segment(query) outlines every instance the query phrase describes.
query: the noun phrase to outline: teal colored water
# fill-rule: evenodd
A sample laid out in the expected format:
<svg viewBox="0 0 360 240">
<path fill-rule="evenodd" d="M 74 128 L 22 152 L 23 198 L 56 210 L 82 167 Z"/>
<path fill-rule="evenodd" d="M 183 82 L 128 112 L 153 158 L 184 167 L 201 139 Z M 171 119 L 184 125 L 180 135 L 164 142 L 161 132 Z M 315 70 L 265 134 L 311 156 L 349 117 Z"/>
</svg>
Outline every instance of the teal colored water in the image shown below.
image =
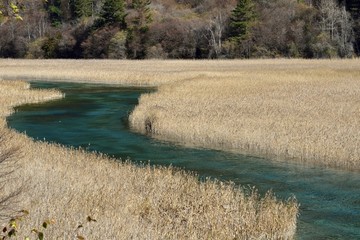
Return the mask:
<svg viewBox="0 0 360 240">
<path fill-rule="evenodd" d="M 127 122 L 128 115 L 137 103 L 140 95 L 151 90 L 98 85 L 59 83 L 48 83 L 34 82 L 31 87 L 40 88 L 56 88 L 66 93 L 65 99 L 42 104 L 30 105 L 19 107 L 17 112 L 8 118 L 9 126 L 34 138 L 76 147 L 80 146 L 91 151 L 98 151 L 123 159 L 130 158 L 135 162 L 146 162 L 150 160 L 151 164 L 162 165 L 172 165 L 196 172 L 202 177 L 208 176 L 224 180 L 230 180 L 238 184 L 255 186 L 262 194 L 271 188 L 280 199 L 286 199 L 295 194 L 301 206 L 297 235 L 297 239 L 360 239 L 360 173 L 297 165 L 293 163 L 273 162 L 265 159 L 218 151 L 203 149 L 186 148 L 165 142 L 158 141 L 130 131 Z"/>
</svg>

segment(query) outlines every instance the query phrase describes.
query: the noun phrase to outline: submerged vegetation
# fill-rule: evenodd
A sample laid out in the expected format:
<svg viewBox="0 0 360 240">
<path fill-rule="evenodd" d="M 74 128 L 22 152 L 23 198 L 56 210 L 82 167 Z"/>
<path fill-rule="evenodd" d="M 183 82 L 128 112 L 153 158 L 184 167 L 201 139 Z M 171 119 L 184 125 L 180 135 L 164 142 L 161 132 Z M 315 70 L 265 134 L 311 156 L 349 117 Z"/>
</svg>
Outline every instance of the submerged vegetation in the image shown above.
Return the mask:
<svg viewBox="0 0 360 240">
<path fill-rule="evenodd" d="M 52 226 L 46 229 L 46 235 L 53 238 L 78 239 L 86 238 L 93 239 L 225 239 L 231 238 L 244 239 L 290 239 L 294 237 L 298 212 L 298 203 L 293 199 L 283 201 L 277 200 L 271 192 L 262 197 L 257 194 L 256 190 L 239 188 L 231 184 L 207 180 L 200 183 L 196 175 L 169 167 L 136 166 L 127 161 L 123 162 L 116 161 L 101 154 L 91 153 L 81 150 L 70 149 L 57 145 L 33 140 L 24 135 L 8 129 L 4 118 L 11 113 L 11 108 L 20 104 L 39 102 L 64 97 L 59 91 L 31 90 L 25 82 L 0 80 L 0 133 L 1 137 L 0 150 L 2 155 L 10 148 L 19 148 L 21 153 L 15 152 L 10 161 L 15 159 L 14 166 L 15 171 L 8 175 L 2 175 L 3 184 L 0 194 L 0 199 L 4 199 L 14 193 L 14 190 L 21 189 L 15 200 L 7 202 L 12 210 L 26 209 L 30 214 L 20 222 L 17 231 L 17 238 L 24 238 L 34 227 L 50 221 Z M 9 221 L 1 221 L 4 227 Z"/>
</svg>

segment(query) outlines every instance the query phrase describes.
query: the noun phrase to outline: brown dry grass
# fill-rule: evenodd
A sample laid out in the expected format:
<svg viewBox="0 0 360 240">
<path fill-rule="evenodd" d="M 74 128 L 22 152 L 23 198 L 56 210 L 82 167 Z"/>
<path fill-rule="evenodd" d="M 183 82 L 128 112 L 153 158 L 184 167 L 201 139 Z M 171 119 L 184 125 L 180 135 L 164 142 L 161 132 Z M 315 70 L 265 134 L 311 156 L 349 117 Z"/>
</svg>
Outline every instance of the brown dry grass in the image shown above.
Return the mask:
<svg viewBox="0 0 360 240">
<path fill-rule="evenodd" d="M 360 60 L 276 60 L 230 61 L 118 61 L 91 60 L 87 61 L 65 60 L 61 61 L 15 60 L 0 60 L 0 77 L 118 84 L 160 86 L 158 92 L 142 96 L 140 103 L 130 118 L 133 129 L 142 133 L 150 132 L 155 137 L 199 146 L 224 149 L 281 159 L 292 159 L 296 161 L 355 170 L 360 170 L 360 119 Z M 21 146 L 25 153 L 21 159 L 15 180 L 2 194 L 9 193 L 16 187 L 28 182 L 27 191 L 21 195 L 21 206 L 32 211 L 30 218 L 23 223 L 25 229 L 38 225 L 45 219 L 53 218 L 58 222 L 48 231 L 52 237 L 69 239 L 80 233 L 93 239 L 158 238 L 174 239 L 216 238 L 227 239 L 233 236 L 240 238 L 291 238 L 295 232 L 297 205 L 293 202 L 279 202 L 270 196 L 260 199 L 255 193 L 245 196 L 243 192 L 230 186 L 211 182 L 199 183 L 194 176 L 167 168 L 163 169 L 140 168 L 128 163 L 120 164 L 106 158 L 45 143 L 35 143 L 26 137 L 6 130 L 4 117 L 12 112 L 10 107 L 29 101 L 40 101 L 48 97 L 45 91 L 28 98 L 34 91 L 26 90 L 27 85 L 19 82 L 15 90 L 7 83 L 2 82 L 0 99 L 1 107 L 0 127 L 12 136 L 7 144 Z M 99 222 L 85 224 L 83 228 L 76 230 L 77 225 L 84 222 L 89 214 Z"/>
<path fill-rule="evenodd" d="M 359 60 L 288 60 L 284 59 L 270 60 L 253 60 L 209 61 L 159 60 L 135 61 L 103 60 L 22 60 L 0 59 L 0 78 L 7 79 L 11 79 L 63 81 L 69 81 L 99 83 L 104 83 L 141 86 L 145 85 L 156 86 L 171 82 L 203 78 L 204 79 L 217 77 L 221 79 L 224 76 L 241 76 L 245 73 L 262 73 L 266 79 L 267 75 L 281 74 L 285 72 L 297 73 L 301 75 L 302 71 L 311 71 L 316 75 L 325 75 L 331 78 L 333 71 L 346 72 L 349 70 L 359 72 Z"/>
<path fill-rule="evenodd" d="M 21 239 L 30 233 L 31 229 L 39 227 L 44 220 L 51 219 L 55 222 L 45 231 L 45 235 L 52 239 L 74 239 L 78 236 L 84 236 L 88 239 L 257 239 L 291 239 L 295 235 L 298 206 L 294 199 L 286 202 L 276 200 L 271 194 L 261 198 L 254 192 L 247 193 L 231 185 L 218 182 L 200 182 L 191 174 L 169 168 L 154 168 L 147 166 L 140 167 L 129 163 L 119 163 L 104 156 L 85 152 L 80 150 L 68 149 L 56 145 L 43 142 L 35 142 L 26 136 L 7 129 L 4 117 L 11 113 L 10 108 L 26 102 L 37 102 L 62 97 L 61 93 L 54 91 L 45 91 L 29 90 L 27 83 L 0 81 L 0 112 L 1 116 L 0 135 L 5 139 L 0 146 L 1 152 L 11 147 L 19 147 L 22 154 L 17 155 L 16 170 L 7 181 L 0 193 L 0 197 L 9 195 L 16 189 L 24 187 L 16 202 L 12 202 L 16 207 L 29 210 L 31 214 L 20 223 L 20 233 L 16 237 Z M 91 216 L 97 222 L 86 222 L 87 216 Z"/>
<path fill-rule="evenodd" d="M 265 60 L 256 62 L 250 61 L 219 62 L 219 66 L 228 65 L 229 71 L 218 71 L 214 70 L 189 80 L 171 83 L 161 86 L 156 93 L 142 95 L 139 104 L 130 116 L 131 127 L 135 130 L 144 133 L 149 132 L 154 137 L 204 147 L 230 150 L 284 160 L 294 159 L 295 161 L 360 171 L 360 60 L 311 61 L 301 60 Z"/>
<path fill-rule="evenodd" d="M 68 81 L 117 84 L 137 86 L 157 86 L 171 81 L 187 79 L 195 77 L 200 74 L 196 71 L 187 71 L 175 62 L 155 61 L 129 61 L 107 60 L 7 60 L 0 60 L 0 77 L 7 79 L 31 79 L 57 81 Z"/>
</svg>

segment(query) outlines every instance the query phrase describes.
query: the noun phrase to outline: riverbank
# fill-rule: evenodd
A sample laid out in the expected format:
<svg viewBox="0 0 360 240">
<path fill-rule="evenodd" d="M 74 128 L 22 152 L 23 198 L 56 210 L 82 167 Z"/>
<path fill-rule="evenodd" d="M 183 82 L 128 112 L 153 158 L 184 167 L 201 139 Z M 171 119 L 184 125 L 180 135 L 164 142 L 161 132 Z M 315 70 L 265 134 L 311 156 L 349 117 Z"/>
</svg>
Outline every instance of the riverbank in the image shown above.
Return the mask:
<svg viewBox="0 0 360 240">
<path fill-rule="evenodd" d="M 130 126 L 136 131 L 161 139 L 194 146 L 232 151 L 283 161 L 294 161 L 303 164 L 315 165 L 356 171 L 360 170 L 360 69 L 360 60 L 309 61 L 303 60 L 275 60 L 273 62 L 260 60 L 256 62 L 226 62 L 230 65 L 237 66 L 239 70 L 204 74 L 190 80 L 170 83 L 160 86 L 157 92 L 142 96 L 138 105 L 130 116 Z"/>
<path fill-rule="evenodd" d="M 271 59 L 262 60 L 185 61 L 181 60 L 166 61 L 160 60 L 138 61 L 98 60 L 0 60 L 0 77 L 11 79 L 32 79 L 52 81 L 69 81 L 159 87 L 159 91 L 142 97 L 140 103 L 130 117 L 131 128 L 142 133 L 150 133 L 152 137 L 174 142 L 202 147 L 232 151 L 284 161 L 291 161 L 350 170 L 360 170 L 360 137 L 358 133 L 360 128 L 360 86 L 360 59 L 340 60 L 305 60 Z"/>
<path fill-rule="evenodd" d="M 20 189 L 20 194 L 6 204 L 8 211 L 24 209 L 30 212 L 18 225 L 18 239 L 31 234 L 31 229 L 36 228 L 40 229 L 43 221 L 51 223 L 44 231 L 45 237 L 71 239 L 82 236 L 91 239 L 127 239 L 132 238 L 143 239 L 147 238 L 154 239 L 166 238 L 175 239 L 196 239 L 257 238 L 264 237 L 268 239 L 291 238 L 295 235 L 298 206 L 294 200 L 286 202 L 277 200 L 270 194 L 261 198 L 254 192 L 247 193 L 229 184 L 208 181 L 200 182 L 191 174 L 169 168 L 155 168 L 147 166 L 139 167 L 127 162 L 120 163 L 99 154 L 88 153 L 81 150 L 67 149 L 57 145 L 44 142 L 36 142 L 22 134 L 7 129 L 5 117 L 11 114 L 11 108 L 20 104 L 39 102 L 63 97 L 61 93 L 56 91 L 30 90 L 27 83 L 15 81 L 0 81 L 0 107 L 1 120 L 0 131 L 1 139 L 0 143 L 1 157 L 7 158 L 7 168 L 16 170 L 10 175 L 4 176 L 5 183 L 1 190 L 0 199 Z M 11 150 L 12 155 L 3 155 Z M 6 225 L 6 218 L 1 222 Z"/>
<path fill-rule="evenodd" d="M 21 78 L 54 81 L 70 81 L 159 87 L 157 92 L 143 97 L 130 118 L 133 129 L 160 139 L 193 145 L 265 156 L 275 159 L 353 170 L 359 170 L 359 111 L 359 60 L 262 60 L 240 61 L 169 61 L 45 60 L 1 60 L 0 77 L 11 79 Z M 30 101 L 50 100 L 46 95 L 39 98 L 32 97 L 25 83 L 1 82 L 11 87 L 2 87 L 1 113 L 2 139 L 0 148 L 14 147 L 22 150 L 17 153 L 16 174 L 2 190 L 2 194 L 9 194 L 26 182 L 25 189 L 16 202 L 17 208 L 30 210 L 30 214 L 22 223 L 24 234 L 29 233 L 32 227 L 39 227 L 44 220 L 53 218 L 56 222 L 53 227 L 46 230 L 49 235 L 64 238 L 73 238 L 79 235 L 97 239 L 154 238 L 196 238 L 201 235 L 210 238 L 236 235 L 241 238 L 265 236 L 269 238 L 292 237 L 296 227 L 297 204 L 293 202 L 287 203 L 276 201 L 271 197 L 260 199 L 254 195 L 245 198 L 243 191 L 211 183 L 201 184 L 193 176 L 168 169 L 139 168 L 129 164 L 120 164 L 104 157 L 45 143 L 34 142 L 30 139 L 7 129 L 4 117 L 11 113 L 11 107 Z M 120 182 L 111 176 L 125 176 Z M 94 218 L 98 222 L 86 221 L 87 216 Z M 107 226 L 119 226 L 115 231 Z"/>
</svg>

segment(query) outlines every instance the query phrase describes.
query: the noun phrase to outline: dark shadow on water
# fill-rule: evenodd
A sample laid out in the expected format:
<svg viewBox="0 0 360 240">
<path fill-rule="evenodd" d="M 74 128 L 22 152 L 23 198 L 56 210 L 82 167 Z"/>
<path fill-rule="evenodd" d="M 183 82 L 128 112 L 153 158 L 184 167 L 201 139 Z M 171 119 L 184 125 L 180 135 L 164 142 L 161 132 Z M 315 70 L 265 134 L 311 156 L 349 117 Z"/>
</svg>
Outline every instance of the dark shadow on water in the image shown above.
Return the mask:
<svg viewBox="0 0 360 240">
<path fill-rule="evenodd" d="M 204 149 L 188 148 L 160 141 L 129 131 L 128 116 L 137 103 L 140 95 L 154 90 L 149 89 L 133 88 L 87 84 L 33 82 L 31 87 L 40 88 L 56 88 L 66 93 L 66 98 L 42 104 L 29 105 L 18 107 L 17 112 L 8 118 L 9 126 L 34 138 L 62 144 L 67 146 L 82 147 L 92 151 L 102 152 L 123 159 L 129 158 L 137 163 L 150 161 L 151 164 L 173 166 L 196 172 L 201 178 L 210 177 L 233 182 L 237 184 L 255 186 L 262 194 L 271 189 L 280 199 L 286 199 L 295 195 L 301 205 L 297 237 L 299 239 L 360 239 L 360 174 L 358 173 L 315 167 L 306 167 L 292 163 L 274 162 L 266 159 L 219 151 Z"/>
</svg>

